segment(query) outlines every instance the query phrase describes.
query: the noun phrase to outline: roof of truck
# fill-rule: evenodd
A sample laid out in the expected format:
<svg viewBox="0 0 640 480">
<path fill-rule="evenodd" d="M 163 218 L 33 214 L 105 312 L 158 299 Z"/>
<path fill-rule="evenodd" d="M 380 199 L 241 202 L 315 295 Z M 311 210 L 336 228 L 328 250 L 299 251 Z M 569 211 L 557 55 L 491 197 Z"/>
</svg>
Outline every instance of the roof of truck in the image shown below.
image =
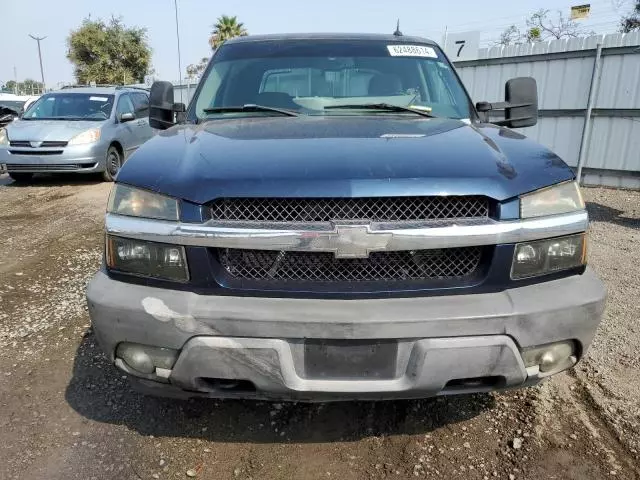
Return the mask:
<svg viewBox="0 0 640 480">
<path fill-rule="evenodd" d="M 350 33 L 293 33 L 289 34 L 280 34 L 252 35 L 234 38 L 226 41 L 225 44 L 252 42 L 269 41 L 298 40 L 359 40 L 380 41 L 398 43 L 414 43 L 436 45 L 436 42 L 425 38 L 413 36 L 398 36 L 391 34 Z"/>
</svg>

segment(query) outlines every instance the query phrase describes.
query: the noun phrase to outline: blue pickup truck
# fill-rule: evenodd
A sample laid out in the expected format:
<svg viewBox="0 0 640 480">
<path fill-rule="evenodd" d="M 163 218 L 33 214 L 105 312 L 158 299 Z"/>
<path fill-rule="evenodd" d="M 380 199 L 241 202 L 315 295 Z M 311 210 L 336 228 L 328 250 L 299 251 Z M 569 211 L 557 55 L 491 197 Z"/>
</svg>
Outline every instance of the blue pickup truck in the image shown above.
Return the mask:
<svg viewBox="0 0 640 480">
<path fill-rule="evenodd" d="M 537 90 L 533 78 L 515 78 L 506 83 L 504 102 L 474 104 L 439 45 L 421 38 L 391 35 L 275 35 L 237 38 L 224 43 L 211 59 L 188 107 L 174 101 L 173 86 L 157 81 L 150 91 L 150 123 L 162 132 L 140 148 L 121 168 L 107 204 L 105 262 L 88 287 L 87 298 L 95 334 L 110 359 L 143 392 L 178 397 L 221 397 L 313 401 L 414 398 L 528 386 L 575 365 L 584 356 L 601 318 L 605 297 L 603 284 L 586 264 L 588 216 L 573 172 L 557 155 L 514 130 L 537 122 Z M 504 120 L 487 123 L 490 110 L 504 110 Z"/>
</svg>

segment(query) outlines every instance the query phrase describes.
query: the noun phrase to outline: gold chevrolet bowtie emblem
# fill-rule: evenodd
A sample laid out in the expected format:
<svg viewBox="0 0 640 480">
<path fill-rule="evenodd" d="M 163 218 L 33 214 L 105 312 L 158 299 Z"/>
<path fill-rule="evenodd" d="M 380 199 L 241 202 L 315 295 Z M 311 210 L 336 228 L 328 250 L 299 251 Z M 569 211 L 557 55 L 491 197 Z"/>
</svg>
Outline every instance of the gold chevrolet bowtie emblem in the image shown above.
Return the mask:
<svg viewBox="0 0 640 480">
<path fill-rule="evenodd" d="M 380 251 L 385 251 L 392 238 L 392 234 L 388 233 L 379 233 L 371 232 L 368 226 L 362 225 L 337 225 L 335 233 L 331 234 L 328 239 L 328 250 L 333 252 L 336 258 L 367 258 L 371 252 Z"/>
</svg>

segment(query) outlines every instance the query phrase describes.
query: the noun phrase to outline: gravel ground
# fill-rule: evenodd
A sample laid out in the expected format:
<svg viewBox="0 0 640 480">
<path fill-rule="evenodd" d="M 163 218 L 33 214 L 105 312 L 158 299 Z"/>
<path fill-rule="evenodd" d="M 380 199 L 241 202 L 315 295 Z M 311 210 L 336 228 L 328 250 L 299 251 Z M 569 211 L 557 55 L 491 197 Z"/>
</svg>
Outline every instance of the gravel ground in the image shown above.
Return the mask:
<svg viewBox="0 0 640 480">
<path fill-rule="evenodd" d="M 30 187 L 17 187 L 5 176 L 0 176 L 0 461 L 0 479 L 153 479 L 157 478 L 256 479 L 320 478 L 327 479 L 439 478 L 482 479 L 566 479 L 605 478 L 640 479 L 640 381 L 638 377 L 640 342 L 638 274 L 635 261 L 640 251 L 638 238 L 640 193 L 599 189 L 584 190 L 593 216 L 590 261 L 608 285 L 610 295 L 605 318 L 586 360 L 571 372 L 561 374 L 533 389 L 488 395 L 476 395 L 412 401 L 306 405 L 231 401 L 175 401 L 140 396 L 129 389 L 126 379 L 102 356 L 92 334 L 84 299 L 84 286 L 99 265 L 102 245 L 102 221 L 109 185 L 70 177 L 43 177 Z"/>
</svg>

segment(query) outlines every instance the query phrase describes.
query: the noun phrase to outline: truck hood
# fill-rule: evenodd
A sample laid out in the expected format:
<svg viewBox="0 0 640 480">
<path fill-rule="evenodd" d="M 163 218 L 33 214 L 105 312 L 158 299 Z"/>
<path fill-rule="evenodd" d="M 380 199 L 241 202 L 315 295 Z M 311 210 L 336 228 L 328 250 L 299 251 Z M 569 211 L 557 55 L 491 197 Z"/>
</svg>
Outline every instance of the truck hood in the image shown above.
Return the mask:
<svg viewBox="0 0 640 480">
<path fill-rule="evenodd" d="M 16 120 L 7 126 L 7 133 L 10 141 L 68 141 L 75 136 L 89 129 L 102 126 L 104 121 L 84 121 L 62 120 Z"/>
<path fill-rule="evenodd" d="M 270 117 L 212 120 L 199 125 L 187 124 L 164 131 L 141 147 L 125 164 L 118 175 L 118 181 L 201 204 L 219 197 L 340 197 L 363 196 L 464 195 L 484 195 L 500 200 L 573 178 L 573 172 L 554 153 L 514 131 L 489 125 L 474 126 L 460 120 L 418 118 L 393 115 L 378 116 Z"/>
</svg>

